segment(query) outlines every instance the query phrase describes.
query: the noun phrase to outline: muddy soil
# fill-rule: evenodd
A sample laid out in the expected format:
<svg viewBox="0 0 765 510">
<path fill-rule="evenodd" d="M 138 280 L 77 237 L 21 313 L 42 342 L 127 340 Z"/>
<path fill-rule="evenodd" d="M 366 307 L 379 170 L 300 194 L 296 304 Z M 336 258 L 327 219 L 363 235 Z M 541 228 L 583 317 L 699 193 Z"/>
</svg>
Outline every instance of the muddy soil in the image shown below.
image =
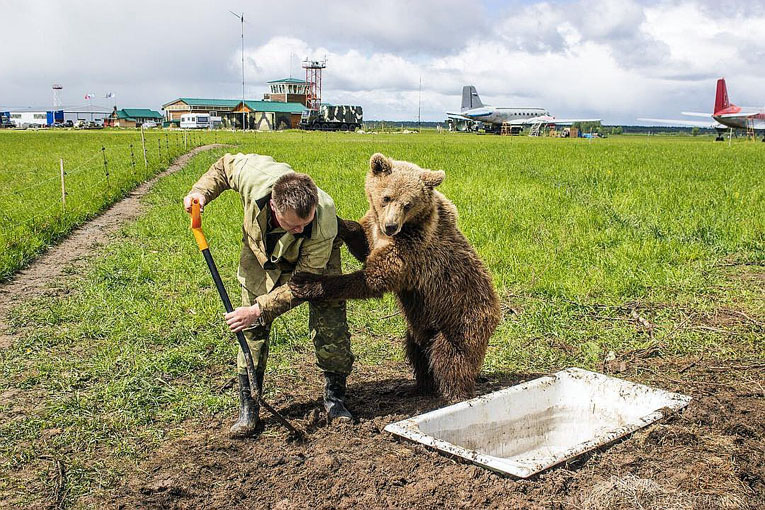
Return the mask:
<svg viewBox="0 0 765 510">
<path fill-rule="evenodd" d="M 242 441 L 229 440 L 225 433 L 234 416 L 187 424 L 188 435 L 165 445 L 125 478 L 120 488 L 92 504 L 113 508 L 212 509 L 235 508 L 313 509 L 390 508 L 567 508 L 604 509 L 651 508 L 722 508 L 765 508 L 765 415 L 762 359 L 726 365 L 713 361 L 649 359 L 630 367 L 618 376 L 691 395 L 694 399 L 684 412 L 638 432 L 628 438 L 526 480 L 510 479 L 408 442 L 396 440 L 382 429 L 389 423 L 443 405 L 437 398 L 418 396 L 404 364 L 360 368 L 349 384 L 349 405 L 359 420 L 354 425 L 325 425 L 319 399 L 321 387 L 318 381 L 303 383 L 294 379 L 270 381 L 266 384 L 288 389 L 272 402 L 290 419 L 309 433 L 306 443 L 289 442 L 285 431 L 263 410 L 264 426 L 258 438 Z M 509 374 L 480 381 L 479 393 L 486 393 L 542 374 Z M 314 373 L 307 358 L 304 373 Z"/>
<path fill-rule="evenodd" d="M 153 186 L 160 179 L 183 168 L 193 156 L 204 151 L 225 146 L 220 144 L 212 144 L 198 147 L 176 158 L 168 168 L 137 187 L 125 198 L 115 203 L 100 215 L 76 229 L 59 244 L 51 248 L 25 269 L 18 272 L 12 280 L 4 284 L 0 284 L 0 348 L 6 348 L 12 345 L 13 337 L 4 331 L 4 318 L 9 309 L 23 300 L 42 295 L 54 295 L 60 291 L 58 284 L 64 272 L 73 270 L 72 265 L 82 261 L 95 252 L 97 247 L 106 243 L 111 235 L 124 225 L 136 219 L 144 211 L 140 200 Z"/>
</svg>

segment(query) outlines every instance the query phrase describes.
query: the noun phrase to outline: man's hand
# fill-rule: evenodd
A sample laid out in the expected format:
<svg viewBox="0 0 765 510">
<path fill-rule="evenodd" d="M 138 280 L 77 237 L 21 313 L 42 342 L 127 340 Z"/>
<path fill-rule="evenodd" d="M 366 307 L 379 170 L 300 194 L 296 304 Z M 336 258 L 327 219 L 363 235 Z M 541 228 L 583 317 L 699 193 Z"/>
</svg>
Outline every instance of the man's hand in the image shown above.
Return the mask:
<svg viewBox="0 0 765 510">
<path fill-rule="evenodd" d="M 198 199 L 200 206 L 200 212 L 202 212 L 204 208 L 205 203 L 205 199 L 204 195 L 198 192 L 190 192 L 184 199 L 184 207 L 187 213 L 191 213 L 191 208 L 193 199 Z"/>
<path fill-rule="evenodd" d="M 288 284 L 294 296 L 300 299 L 309 300 L 322 298 L 323 293 L 322 276 L 306 272 L 296 272 L 290 279 Z"/>
<path fill-rule="evenodd" d="M 237 333 L 255 324 L 255 323 L 261 314 L 261 312 L 257 303 L 249 307 L 238 307 L 233 312 L 227 313 L 224 315 L 227 324 L 232 332 Z"/>
</svg>

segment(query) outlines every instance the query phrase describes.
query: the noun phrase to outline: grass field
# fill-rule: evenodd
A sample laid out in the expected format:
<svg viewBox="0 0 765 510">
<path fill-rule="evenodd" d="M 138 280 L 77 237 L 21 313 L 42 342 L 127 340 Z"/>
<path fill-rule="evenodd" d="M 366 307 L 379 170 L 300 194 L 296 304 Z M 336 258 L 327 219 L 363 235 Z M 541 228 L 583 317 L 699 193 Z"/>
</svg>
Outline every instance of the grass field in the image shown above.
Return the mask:
<svg viewBox="0 0 765 510">
<path fill-rule="evenodd" d="M 2 130 L 0 134 L 0 253 L 0 282 L 7 279 L 17 270 L 52 242 L 123 196 L 141 182 L 163 168 L 175 157 L 195 146 L 216 141 L 226 141 L 238 136 L 227 132 L 190 132 L 185 136 L 180 132 L 145 131 L 146 161 L 144 161 L 141 134 L 135 130 L 78 131 L 18 131 Z M 66 202 L 62 203 L 61 169 L 60 160 L 64 162 Z"/>
<path fill-rule="evenodd" d="M 504 319 L 491 341 L 484 369 L 486 374 L 550 371 L 572 365 L 595 369 L 631 353 L 658 353 L 663 356 L 703 355 L 721 359 L 763 357 L 762 333 L 746 321 L 715 322 L 714 318 L 744 316 L 760 322 L 765 314 L 761 269 L 765 261 L 765 146 L 753 143 L 715 144 L 706 139 L 619 137 L 593 141 L 426 134 L 417 135 L 284 132 L 260 135 L 229 150 L 267 154 L 311 175 L 336 200 L 339 216 L 358 219 L 367 208 L 362 184 L 370 155 L 377 152 L 447 172 L 441 190 L 458 206 L 461 228 L 489 267 L 503 302 Z M 67 459 L 67 505 L 113 487 L 125 471 L 164 442 L 184 434 L 199 421 L 232 415 L 234 394 L 218 390 L 233 375 L 235 347 L 223 328 L 217 294 L 188 230 L 188 220 L 180 201 L 193 183 L 225 150 L 199 154 L 184 170 L 162 180 L 146 199 L 150 211 L 104 250 L 81 275 L 71 275 L 64 296 L 30 301 L 12 313 L 11 324 L 19 339 L 12 348 L 0 352 L 0 392 L 7 396 L 0 408 L 1 501 L 28 502 L 52 493 L 55 465 L 40 459 Z M 403 357 L 396 339 L 405 331 L 392 298 L 352 303 L 348 309 L 358 366 L 372 368 Z M 204 228 L 220 270 L 233 295 L 241 231 L 241 207 L 235 193 L 226 193 L 205 209 Z M 301 360 L 310 355 L 305 305 L 276 320 L 267 378 L 309 377 Z M 2 182 L 15 182 L 4 169 L 18 169 L 25 150 L 35 150 L 34 164 L 55 178 L 58 155 L 54 135 L 30 134 L 24 150 L 15 138 L 0 137 L 0 147 L 15 144 L 9 160 L 4 150 Z M 104 138 L 128 135 L 105 134 L 67 139 L 68 149 L 83 161 L 97 153 Z M 344 252 L 346 270 L 360 267 Z M 269 386 L 269 398 L 287 389 Z"/>
</svg>

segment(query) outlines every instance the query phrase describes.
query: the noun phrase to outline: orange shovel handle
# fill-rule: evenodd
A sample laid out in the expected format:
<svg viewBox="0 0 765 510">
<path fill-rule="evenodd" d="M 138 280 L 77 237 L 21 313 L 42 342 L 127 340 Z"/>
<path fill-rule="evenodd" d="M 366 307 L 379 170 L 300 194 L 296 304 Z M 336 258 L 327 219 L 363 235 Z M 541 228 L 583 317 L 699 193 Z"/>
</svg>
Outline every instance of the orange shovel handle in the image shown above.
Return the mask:
<svg viewBox="0 0 765 510">
<path fill-rule="evenodd" d="M 191 229 L 200 250 L 201 252 L 209 248 L 207 241 L 201 228 L 202 223 L 201 218 L 200 204 L 198 199 L 193 199 L 191 209 Z"/>
</svg>

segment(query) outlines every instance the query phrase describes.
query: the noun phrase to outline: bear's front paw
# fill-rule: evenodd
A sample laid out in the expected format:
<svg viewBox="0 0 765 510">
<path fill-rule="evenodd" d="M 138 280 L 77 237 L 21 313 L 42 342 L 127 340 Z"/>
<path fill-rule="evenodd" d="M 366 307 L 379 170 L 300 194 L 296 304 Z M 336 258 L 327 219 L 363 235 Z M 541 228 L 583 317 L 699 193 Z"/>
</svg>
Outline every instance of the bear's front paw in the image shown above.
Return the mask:
<svg viewBox="0 0 765 510">
<path fill-rule="evenodd" d="M 308 300 L 321 298 L 323 293 L 322 278 L 320 275 L 304 272 L 300 272 L 293 275 L 289 282 L 289 286 L 293 294 L 296 298 Z"/>
<path fill-rule="evenodd" d="M 360 234 L 363 235 L 363 229 L 359 223 L 355 221 L 351 220 L 347 220 L 337 217 L 338 229 L 337 237 L 344 241 L 354 240 L 353 239 Z"/>
</svg>

